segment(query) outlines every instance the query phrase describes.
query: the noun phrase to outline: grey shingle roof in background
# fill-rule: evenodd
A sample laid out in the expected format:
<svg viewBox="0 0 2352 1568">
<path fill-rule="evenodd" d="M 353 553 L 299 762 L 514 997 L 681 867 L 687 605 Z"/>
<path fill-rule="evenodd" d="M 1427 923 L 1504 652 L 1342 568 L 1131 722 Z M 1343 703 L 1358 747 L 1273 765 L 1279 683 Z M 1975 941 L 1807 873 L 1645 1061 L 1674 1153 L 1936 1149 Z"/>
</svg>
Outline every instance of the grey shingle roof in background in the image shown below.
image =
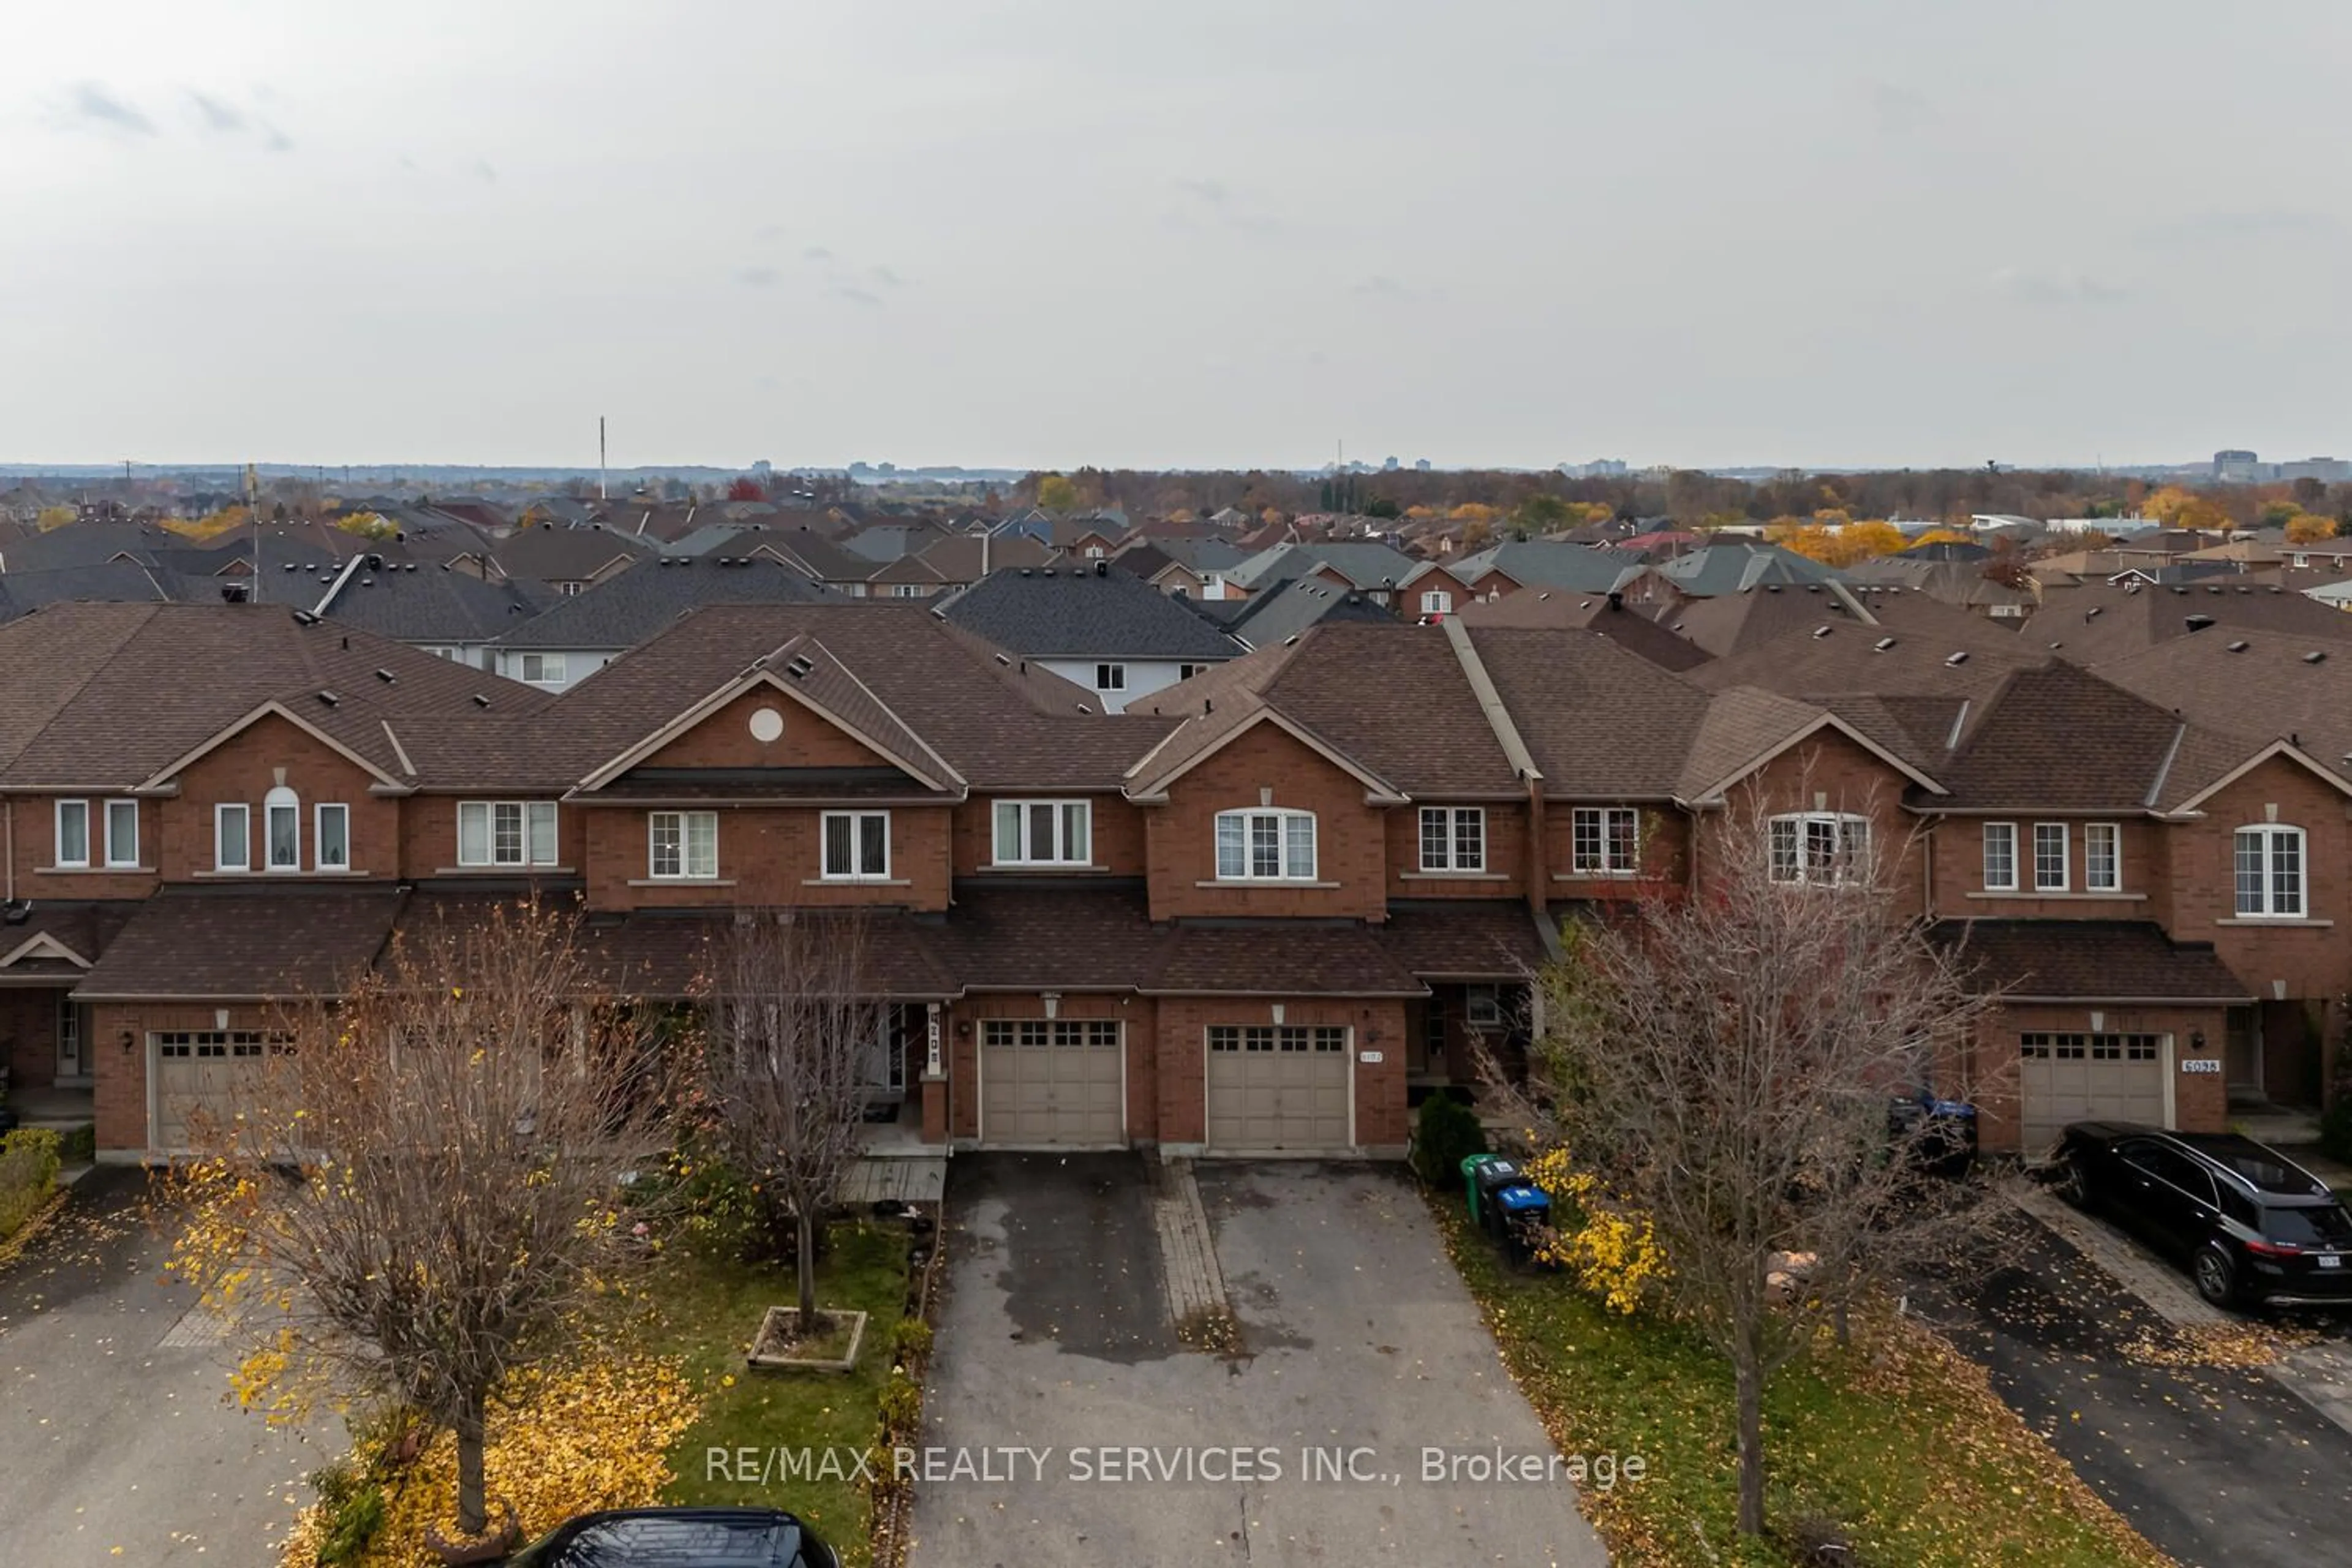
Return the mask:
<svg viewBox="0 0 2352 1568">
<path fill-rule="evenodd" d="M 362 570 L 346 580 L 330 601 L 321 594 L 327 617 L 337 624 L 354 626 L 404 643 L 458 644 L 484 642 L 517 629 L 552 605 L 565 602 L 540 583 L 520 580 L 493 583 L 438 566 L 392 568 L 380 571 Z"/>
<path fill-rule="evenodd" d="M 1469 585 L 1491 570 L 1497 570 L 1522 586 L 1563 589 L 1582 593 L 1603 593 L 1621 586 L 1643 570 L 1643 562 L 1627 554 L 1563 541 L 1511 541 L 1490 546 L 1472 553 L 1438 563 L 1459 580 Z"/>
<path fill-rule="evenodd" d="M 499 637 L 499 646 L 516 648 L 617 649 L 632 647 L 656 635 L 687 611 L 699 606 L 722 604 L 790 604 L 837 602 L 840 596 L 794 571 L 764 557 L 729 557 L 738 563 L 722 565 L 717 557 L 679 558 L 666 556 L 642 561 L 571 597 L 555 600 L 545 612 Z"/>
<path fill-rule="evenodd" d="M 1395 623 L 1391 611 L 1366 600 L 1360 593 L 1338 587 L 1318 577 L 1301 577 L 1265 587 L 1245 601 L 1202 601 L 1200 610 L 1217 618 L 1230 633 L 1254 647 L 1271 646 L 1327 620 Z"/>
<path fill-rule="evenodd" d="M 1255 590 L 1270 583 L 1286 581 L 1328 567 L 1358 589 L 1392 588 L 1403 583 L 1420 563 L 1391 547 L 1376 542 L 1326 542 L 1282 543 L 1256 553 L 1232 568 L 1227 574 L 1234 584 Z"/>
<path fill-rule="evenodd" d="M 949 620 L 1000 647 L 1031 658 L 1086 658 L 1211 661 L 1232 658 L 1243 651 L 1233 638 L 1181 601 L 1125 573 L 1058 570 L 1050 567 L 996 572 L 942 603 L 941 611 Z"/>
</svg>

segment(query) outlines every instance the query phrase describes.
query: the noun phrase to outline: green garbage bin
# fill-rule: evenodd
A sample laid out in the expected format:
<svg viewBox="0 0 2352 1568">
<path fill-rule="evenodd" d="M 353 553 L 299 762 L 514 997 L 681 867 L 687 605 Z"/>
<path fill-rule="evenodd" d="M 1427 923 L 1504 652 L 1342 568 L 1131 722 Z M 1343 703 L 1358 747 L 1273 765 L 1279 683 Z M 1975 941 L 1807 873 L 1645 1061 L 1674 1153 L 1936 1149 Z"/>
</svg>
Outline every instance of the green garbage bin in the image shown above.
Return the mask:
<svg viewBox="0 0 2352 1568">
<path fill-rule="evenodd" d="M 1468 1211 L 1474 1224 L 1481 1224 L 1478 1173 L 1481 1168 L 1503 1157 L 1490 1152 L 1483 1152 L 1465 1157 L 1460 1163 L 1460 1169 L 1465 1180 Z"/>
</svg>

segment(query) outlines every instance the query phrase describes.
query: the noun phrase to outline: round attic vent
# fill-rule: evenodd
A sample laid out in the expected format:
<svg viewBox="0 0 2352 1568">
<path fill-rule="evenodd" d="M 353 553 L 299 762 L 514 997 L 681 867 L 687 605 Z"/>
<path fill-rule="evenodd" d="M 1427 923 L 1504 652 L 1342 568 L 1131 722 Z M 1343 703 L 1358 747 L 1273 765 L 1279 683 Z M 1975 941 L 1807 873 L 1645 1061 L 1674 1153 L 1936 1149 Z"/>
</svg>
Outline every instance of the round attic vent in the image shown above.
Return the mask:
<svg viewBox="0 0 2352 1568">
<path fill-rule="evenodd" d="M 783 716 L 774 707 L 762 707 L 754 710 L 749 717 L 749 730 L 753 739 L 761 743 L 772 743 L 782 737 L 784 728 Z"/>
</svg>

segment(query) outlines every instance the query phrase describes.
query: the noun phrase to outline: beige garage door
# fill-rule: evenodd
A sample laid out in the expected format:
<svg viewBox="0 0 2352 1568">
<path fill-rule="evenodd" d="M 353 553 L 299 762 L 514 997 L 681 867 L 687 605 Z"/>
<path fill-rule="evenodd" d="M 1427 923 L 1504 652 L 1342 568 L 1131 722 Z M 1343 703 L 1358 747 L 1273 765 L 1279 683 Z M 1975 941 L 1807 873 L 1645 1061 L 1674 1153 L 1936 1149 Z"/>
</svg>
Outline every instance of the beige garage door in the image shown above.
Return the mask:
<svg viewBox="0 0 2352 1568">
<path fill-rule="evenodd" d="M 1109 1146 L 1124 1142 L 1122 1026 L 1114 1020 L 984 1020 L 981 1066 L 982 1141 L 995 1145 L 1063 1144 Z"/>
<path fill-rule="evenodd" d="M 1351 1144 L 1349 1030 L 1340 1026 L 1213 1026 L 1207 1031 L 1207 1142 L 1213 1147 L 1238 1150 L 1309 1150 L 1344 1148 Z"/>
<path fill-rule="evenodd" d="M 162 1032 L 152 1035 L 155 1066 L 153 1147 L 167 1151 L 192 1147 L 191 1125 L 205 1117 L 224 1121 L 235 1116 L 239 1088 L 247 1088 L 261 1070 L 266 1038 L 256 1031 Z"/>
<path fill-rule="evenodd" d="M 2068 1122 L 2085 1120 L 2107 1120 L 2164 1126 L 2164 1036 L 2153 1034 L 2024 1033 L 2021 1037 L 2021 1118 L 2023 1152 L 2030 1156 L 2046 1151 Z"/>
</svg>

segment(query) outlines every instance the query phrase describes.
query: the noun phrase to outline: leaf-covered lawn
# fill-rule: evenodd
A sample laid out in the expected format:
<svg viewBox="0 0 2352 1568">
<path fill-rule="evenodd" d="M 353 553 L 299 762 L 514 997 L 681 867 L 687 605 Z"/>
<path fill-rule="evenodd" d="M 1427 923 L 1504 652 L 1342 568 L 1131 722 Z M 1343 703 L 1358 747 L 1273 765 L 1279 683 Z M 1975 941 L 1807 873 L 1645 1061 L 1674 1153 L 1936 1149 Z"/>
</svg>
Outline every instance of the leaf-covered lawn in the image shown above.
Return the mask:
<svg viewBox="0 0 2352 1568">
<path fill-rule="evenodd" d="M 867 1561 L 868 1497 L 851 1479 L 745 1479 L 709 1459 L 711 1448 L 861 1453 L 878 1441 L 877 1397 L 892 1367 L 892 1342 L 907 1289 L 906 1236 L 898 1230 L 844 1226 L 835 1229 L 833 1246 L 820 1267 L 819 1308 L 866 1310 L 869 1315 L 857 1368 L 853 1373 L 751 1373 L 743 1357 L 768 1306 L 793 1304 L 797 1288 L 791 1268 L 719 1261 L 683 1247 L 666 1260 L 646 1290 L 657 1315 L 647 1348 L 675 1358 L 703 1400 L 701 1414 L 669 1452 L 674 1478 L 662 1500 L 684 1504 L 745 1504 L 787 1508 L 806 1521 L 853 1565 Z"/>
<path fill-rule="evenodd" d="M 1991 1391 L 1980 1369 L 1914 1324 L 1858 1337 L 1855 1348 L 1780 1373 L 1767 1397 L 1768 1519 L 1776 1533 L 1811 1517 L 1849 1531 L 1863 1563 L 1937 1568 L 2155 1568 L 2168 1562 L 2117 1517 Z M 1787 1546 L 1739 1542 L 1733 1527 L 1737 1505 L 1732 1383 L 1727 1365 L 1672 1323 L 1613 1313 L 1557 1276 L 1512 1270 L 1453 1204 L 1439 1203 L 1450 1249 L 1493 1328 L 1506 1361 L 1564 1453 L 1643 1455 L 1647 1477 L 1583 1499 L 1619 1565 L 1783 1565 L 1795 1560 Z"/>
</svg>

